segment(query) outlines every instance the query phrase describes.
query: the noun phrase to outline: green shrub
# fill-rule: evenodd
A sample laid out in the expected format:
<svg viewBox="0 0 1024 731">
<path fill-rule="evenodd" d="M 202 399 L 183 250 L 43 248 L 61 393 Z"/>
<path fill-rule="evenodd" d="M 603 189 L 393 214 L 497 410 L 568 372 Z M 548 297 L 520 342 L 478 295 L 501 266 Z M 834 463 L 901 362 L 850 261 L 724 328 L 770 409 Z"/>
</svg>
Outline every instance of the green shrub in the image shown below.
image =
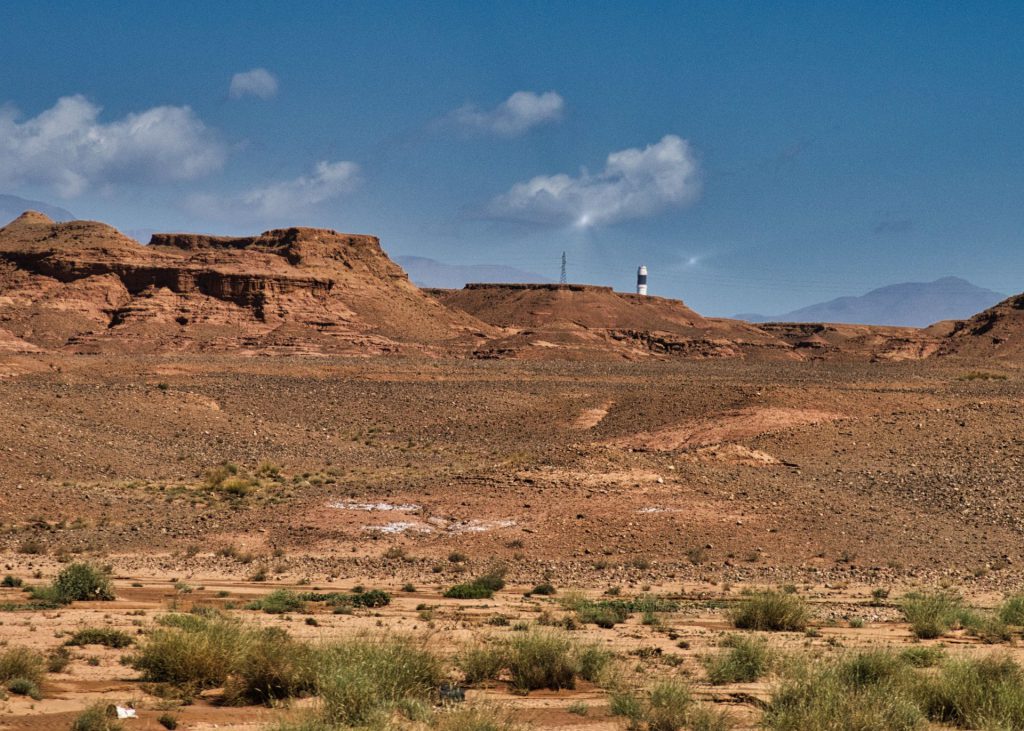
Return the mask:
<svg viewBox="0 0 1024 731">
<path fill-rule="evenodd" d="M 129 646 L 134 640 L 132 636 L 120 630 L 112 628 L 85 628 L 75 632 L 64 644 L 68 646 L 101 645 L 113 648 L 123 648 Z"/>
<path fill-rule="evenodd" d="M 463 650 L 456 658 L 456 666 L 464 673 L 466 684 L 479 684 L 494 680 L 498 677 L 506 665 L 506 654 L 505 647 L 501 644 L 487 644 L 479 643 Z"/>
<path fill-rule="evenodd" d="M 322 700 L 322 719 L 330 724 L 355 726 L 368 725 L 380 720 L 398 703 L 405 700 L 429 700 L 434 698 L 443 675 L 442 665 L 436 656 L 410 639 L 396 636 L 378 638 L 368 637 L 348 639 L 320 650 L 317 671 L 317 688 Z"/>
<path fill-rule="evenodd" d="M 115 599 L 109 575 L 104 569 L 88 563 L 75 563 L 68 566 L 60 572 L 52 585 L 33 587 L 31 594 L 34 600 L 44 603 L 68 604 L 74 601 L 106 601 Z"/>
<path fill-rule="evenodd" d="M 157 722 L 166 729 L 173 731 L 178 728 L 178 722 L 176 717 L 168 713 L 165 713 L 157 718 Z"/>
<path fill-rule="evenodd" d="M 703 661 L 707 671 L 709 681 L 713 684 L 744 683 L 754 682 L 764 676 L 770 668 L 771 654 L 765 641 L 759 638 L 730 635 L 723 639 L 720 643 L 726 650 Z"/>
<path fill-rule="evenodd" d="M 349 599 L 349 603 L 354 606 L 369 608 L 377 608 L 389 605 L 391 601 L 391 596 L 387 592 L 376 589 L 371 589 L 352 595 Z"/>
<path fill-rule="evenodd" d="M 960 658 L 946 662 L 920 692 L 921 702 L 927 716 L 933 721 L 962 728 L 979 729 L 1024 729 L 1024 670 L 1008 656 L 993 656 L 985 658 Z"/>
<path fill-rule="evenodd" d="M 998 611 L 998 618 L 1007 625 L 1024 626 L 1024 595 L 1014 595 L 1007 598 L 1000 607 Z"/>
<path fill-rule="evenodd" d="M 677 679 L 665 679 L 657 682 L 650 690 L 645 718 L 649 731 L 677 731 L 686 727 L 693 701 L 689 687 L 684 681 Z"/>
<path fill-rule="evenodd" d="M 376 589 L 353 591 L 353 593 L 333 592 L 328 593 L 308 592 L 297 595 L 300 600 L 306 602 L 325 602 L 333 606 L 376 608 L 387 606 L 391 601 L 391 595 L 384 591 Z"/>
<path fill-rule="evenodd" d="M 140 644 L 131 664 L 142 672 L 145 680 L 191 686 L 198 689 L 220 687 L 225 683 L 245 642 L 249 641 L 251 635 L 236 621 L 218 618 L 211 619 L 194 615 L 171 615 L 161 619 L 164 626 L 151 631 Z"/>
<path fill-rule="evenodd" d="M 123 731 L 123 725 L 110 716 L 107 711 L 108 704 L 101 702 L 91 706 L 74 720 L 71 726 L 71 731 Z"/>
<path fill-rule="evenodd" d="M 963 601 L 959 596 L 947 592 L 924 593 L 915 592 L 906 594 L 901 603 L 901 607 L 914 635 L 920 639 L 932 639 L 942 636 L 959 624 L 965 612 Z"/>
<path fill-rule="evenodd" d="M 468 582 L 450 587 L 444 594 L 445 598 L 468 599 L 491 599 L 494 593 L 504 588 L 505 584 L 502 572 L 496 570 L 481 575 Z"/>
<path fill-rule="evenodd" d="M 0 587 L 11 588 L 16 588 L 21 587 L 23 583 L 22 579 L 14 577 L 10 575 L 5 575 L 2 581 L 0 581 Z"/>
<path fill-rule="evenodd" d="M 577 645 L 575 649 L 579 676 L 588 682 L 597 683 L 601 682 L 605 671 L 614 659 L 614 654 L 610 651 L 603 648 L 595 643 Z"/>
<path fill-rule="evenodd" d="M 54 673 L 64 672 L 71 659 L 71 654 L 67 647 L 61 646 L 52 650 L 48 653 L 46 658 L 47 668 L 47 672 Z"/>
<path fill-rule="evenodd" d="M 474 582 L 469 582 L 458 584 L 451 587 L 444 592 L 444 598 L 463 599 L 489 599 L 493 598 L 494 591 L 482 585 L 479 585 Z"/>
<path fill-rule="evenodd" d="M 301 611 L 304 607 L 304 603 L 300 596 L 294 592 L 286 589 L 278 589 L 256 601 L 252 602 L 248 605 L 248 609 L 257 609 L 269 614 L 283 614 L 289 612 Z"/>
<path fill-rule="evenodd" d="M 960 616 L 960 622 L 970 636 L 976 637 L 986 644 L 1006 643 L 1012 641 L 1012 634 L 1008 624 L 1002 621 L 997 614 L 982 614 L 971 612 L 966 612 Z"/>
<path fill-rule="evenodd" d="M 513 688 L 521 693 L 544 688 L 554 690 L 575 688 L 575 679 L 578 672 L 578 663 L 575 656 L 573 643 L 565 633 L 551 630 L 534 630 L 509 638 L 506 645 L 506 660 Z"/>
<path fill-rule="evenodd" d="M 658 681 L 643 695 L 621 689 L 613 692 L 610 697 L 610 710 L 613 715 L 627 718 L 630 729 L 644 729 L 648 731 L 681 731 L 688 728 L 697 731 L 726 731 L 734 725 L 728 714 L 703 707 L 694 701 L 689 686 L 680 678 L 669 678 Z"/>
<path fill-rule="evenodd" d="M 38 685 L 42 683 L 45 674 L 46 662 L 41 654 L 29 648 L 15 646 L 0 650 L 0 682 L 5 684 L 16 679 L 25 679 Z"/>
<path fill-rule="evenodd" d="M 293 640 L 281 629 L 265 629 L 252 632 L 242 644 L 231 664 L 230 675 L 226 681 L 225 698 L 230 704 L 255 703 L 270 705 L 275 701 L 306 695 L 315 691 L 316 669 L 316 653 L 309 645 Z"/>
<path fill-rule="evenodd" d="M 618 689 L 611 692 L 609 698 L 609 712 L 614 716 L 622 717 L 630 721 L 631 728 L 642 721 L 644 714 L 644 705 L 642 699 L 632 691 L 624 689 Z"/>
<path fill-rule="evenodd" d="M 803 731 L 807 729 L 827 729 L 831 731 L 912 731 L 924 727 L 925 717 L 911 695 L 917 680 L 914 669 L 891 652 L 874 650 L 852 653 L 833 661 L 795 661 L 788 664 L 782 681 L 773 692 L 763 719 L 764 726 L 775 731 Z"/>
<path fill-rule="evenodd" d="M 551 596 L 557 593 L 556 589 L 550 582 L 544 582 L 535 586 L 530 593 L 534 595 L 547 596 Z"/>
<path fill-rule="evenodd" d="M 900 659 L 912 666 L 918 668 L 923 668 L 932 667 L 939 664 L 945 657 L 945 652 L 941 647 L 929 646 L 915 646 L 913 647 L 908 647 L 899 654 Z"/>
<path fill-rule="evenodd" d="M 796 595 L 772 591 L 767 591 L 751 595 L 743 600 L 731 613 L 730 618 L 735 628 L 768 631 L 803 631 L 808 624 L 809 612 L 804 602 Z"/>
<path fill-rule="evenodd" d="M 35 700 L 42 700 L 42 695 L 37 683 L 27 678 L 18 677 L 9 681 L 6 686 L 7 691 L 15 695 L 28 696 Z"/>
<path fill-rule="evenodd" d="M 621 601 L 589 601 L 581 604 L 577 610 L 577 620 L 583 624 L 594 624 L 600 628 L 611 629 L 616 625 L 624 622 L 630 617 L 630 611 L 628 605 Z"/>
</svg>

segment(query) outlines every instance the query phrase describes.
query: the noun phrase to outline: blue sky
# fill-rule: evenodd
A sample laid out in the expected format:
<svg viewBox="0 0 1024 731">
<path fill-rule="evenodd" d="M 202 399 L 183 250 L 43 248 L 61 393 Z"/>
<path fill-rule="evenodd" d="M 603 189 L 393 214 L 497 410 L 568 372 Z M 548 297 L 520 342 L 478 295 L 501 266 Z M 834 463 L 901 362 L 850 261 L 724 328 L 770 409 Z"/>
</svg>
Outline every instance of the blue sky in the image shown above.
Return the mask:
<svg viewBox="0 0 1024 731">
<path fill-rule="evenodd" d="M 0 53 L 0 192 L 41 199 L 126 229 L 250 232 L 280 225 L 316 225 L 379 235 L 391 255 L 414 254 L 450 262 L 507 264 L 556 278 L 562 250 L 568 251 L 570 279 L 630 289 L 638 263 L 649 266 L 652 293 L 682 298 L 703 313 L 776 312 L 894 282 L 958 275 L 1001 292 L 1021 291 L 1024 170 L 1024 3 L 653 2 L 373 3 L 15 2 L 4 4 Z"/>
</svg>

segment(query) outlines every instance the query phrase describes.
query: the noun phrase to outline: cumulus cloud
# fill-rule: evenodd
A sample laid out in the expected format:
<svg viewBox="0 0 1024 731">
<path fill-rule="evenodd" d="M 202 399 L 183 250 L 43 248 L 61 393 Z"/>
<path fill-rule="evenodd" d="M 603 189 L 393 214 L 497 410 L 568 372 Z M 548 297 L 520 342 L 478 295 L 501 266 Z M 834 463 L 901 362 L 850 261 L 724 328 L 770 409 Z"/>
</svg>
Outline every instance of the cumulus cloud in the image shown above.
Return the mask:
<svg viewBox="0 0 1024 731">
<path fill-rule="evenodd" d="M 250 95 L 266 100 L 275 96 L 278 90 L 278 80 L 273 74 L 264 68 L 255 68 L 248 71 L 236 73 L 232 77 L 229 89 L 230 98 L 237 99 Z"/>
<path fill-rule="evenodd" d="M 454 111 L 451 116 L 452 120 L 459 125 L 469 129 L 507 137 L 518 136 L 537 126 L 557 121 L 562 118 L 565 106 L 564 100 L 558 93 L 551 91 L 540 94 L 529 91 L 517 91 L 495 108 L 490 110 L 481 110 L 476 105 L 468 104 Z"/>
<path fill-rule="evenodd" d="M 593 175 L 584 170 L 576 177 L 565 174 L 541 176 L 516 184 L 507 192 L 493 199 L 484 210 L 492 218 L 547 224 L 573 224 L 582 228 L 598 226 L 648 216 L 668 207 L 682 205 L 695 199 L 700 193 L 699 167 L 689 143 L 676 135 L 667 135 L 658 142 L 643 149 L 631 148 L 609 154 L 603 171 Z"/>
<path fill-rule="evenodd" d="M 357 163 L 347 161 L 331 162 L 321 161 L 316 164 L 312 174 L 255 187 L 236 195 L 226 198 L 210 195 L 196 195 L 189 200 L 190 208 L 202 214 L 219 218 L 245 216 L 254 216 L 261 219 L 277 218 L 305 211 L 319 204 L 338 197 L 358 187 L 360 169 Z"/>
<path fill-rule="evenodd" d="M 91 187 L 120 182 L 143 182 L 193 179 L 222 168 L 226 155 L 224 146 L 189 107 L 159 106 L 107 123 L 99 121 L 101 108 L 80 95 L 61 97 L 53 107 L 32 118 L 21 121 L 21 115 L 11 106 L 0 108 L 0 182 L 6 186 L 31 184 L 51 186 L 62 197 L 75 197 Z"/>
</svg>

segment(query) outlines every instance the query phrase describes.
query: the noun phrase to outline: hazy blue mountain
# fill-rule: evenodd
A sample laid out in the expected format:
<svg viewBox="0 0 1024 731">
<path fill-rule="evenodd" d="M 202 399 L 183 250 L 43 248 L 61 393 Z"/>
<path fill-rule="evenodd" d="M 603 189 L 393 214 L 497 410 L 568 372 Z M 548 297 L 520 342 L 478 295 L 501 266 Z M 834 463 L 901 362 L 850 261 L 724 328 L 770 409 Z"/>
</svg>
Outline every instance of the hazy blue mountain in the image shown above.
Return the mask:
<svg viewBox="0 0 1024 731">
<path fill-rule="evenodd" d="M 945 277 L 932 282 L 895 284 L 873 290 L 861 296 L 848 296 L 812 305 L 779 315 L 739 314 L 737 318 L 753 322 L 826 322 L 924 327 L 942 320 L 965 319 L 1005 299 L 1006 295 L 976 286 L 959 277 Z"/>
<path fill-rule="evenodd" d="M 440 262 L 429 258 L 414 256 L 397 256 L 394 260 L 407 272 L 412 282 L 421 287 L 457 289 L 470 282 L 517 283 L 545 283 L 554 281 L 539 274 L 501 265 L 457 265 Z"/>
<path fill-rule="evenodd" d="M 0 194 L 0 228 L 29 209 L 45 214 L 55 221 L 63 221 L 74 220 L 75 216 L 70 212 L 57 206 L 40 201 L 25 199 L 14 195 Z"/>
</svg>

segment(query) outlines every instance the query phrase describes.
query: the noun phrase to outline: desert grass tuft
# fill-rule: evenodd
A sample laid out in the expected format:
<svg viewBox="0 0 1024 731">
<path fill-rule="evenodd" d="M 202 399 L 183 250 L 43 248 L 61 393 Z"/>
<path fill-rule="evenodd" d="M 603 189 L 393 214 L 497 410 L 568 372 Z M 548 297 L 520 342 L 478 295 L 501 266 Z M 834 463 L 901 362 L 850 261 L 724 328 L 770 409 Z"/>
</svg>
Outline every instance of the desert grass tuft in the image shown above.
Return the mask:
<svg viewBox="0 0 1024 731">
<path fill-rule="evenodd" d="M 962 599 L 958 595 L 947 592 L 934 592 L 926 593 L 912 592 L 903 597 L 901 608 L 915 636 L 920 639 L 934 639 L 944 635 L 960 624 L 967 611 Z"/>
<path fill-rule="evenodd" d="M 124 726 L 107 713 L 108 704 L 100 702 L 91 706 L 78 716 L 71 724 L 70 731 L 123 731 Z"/>
<path fill-rule="evenodd" d="M 710 682 L 715 685 L 753 682 L 764 676 L 770 669 L 772 657 L 766 641 L 760 638 L 737 635 L 729 635 L 719 643 L 725 650 L 703 660 Z"/>
<path fill-rule="evenodd" d="M 809 620 L 809 611 L 805 603 L 797 595 L 781 592 L 767 591 L 754 594 L 742 600 L 730 614 L 730 618 L 735 628 L 766 631 L 803 631 L 807 627 Z"/>
<path fill-rule="evenodd" d="M 46 670 L 46 660 L 40 653 L 26 647 L 15 646 L 0 650 L 0 683 L 6 684 L 17 679 L 27 680 L 37 685 L 42 683 Z"/>
<path fill-rule="evenodd" d="M 322 648 L 318 652 L 316 683 L 322 703 L 322 720 L 337 726 L 364 726 L 382 721 L 399 702 L 434 700 L 444 674 L 440 658 L 413 639 L 400 636 L 373 637 L 367 636 L 348 639 Z"/>
</svg>

